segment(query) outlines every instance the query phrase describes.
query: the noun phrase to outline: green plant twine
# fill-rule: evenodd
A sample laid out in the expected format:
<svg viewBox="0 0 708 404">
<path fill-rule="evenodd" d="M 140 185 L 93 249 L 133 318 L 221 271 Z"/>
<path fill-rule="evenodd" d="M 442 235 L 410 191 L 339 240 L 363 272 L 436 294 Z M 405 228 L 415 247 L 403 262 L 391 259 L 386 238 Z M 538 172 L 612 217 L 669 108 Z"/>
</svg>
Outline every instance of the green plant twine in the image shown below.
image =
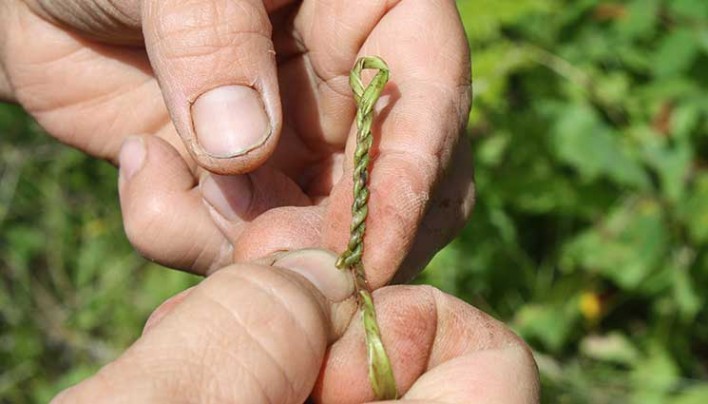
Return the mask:
<svg viewBox="0 0 708 404">
<path fill-rule="evenodd" d="M 362 262 L 363 242 L 366 227 L 369 193 L 368 184 L 370 158 L 369 153 L 373 140 L 371 131 L 374 106 L 389 78 L 389 68 L 380 57 L 361 57 L 356 63 L 351 72 L 349 80 L 357 106 L 356 120 L 357 130 L 356 147 L 354 155 L 354 199 L 352 205 L 352 221 L 350 229 L 350 237 L 347 248 L 338 258 L 336 266 L 341 269 L 349 269 L 354 275 L 356 291 L 364 325 L 368 357 L 369 377 L 373 392 L 377 400 L 389 400 L 397 398 L 397 388 L 390 361 L 384 347 L 377 322 L 373 301 L 369 291 Z M 368 86 L 364 87 L 361 76 L 363 69 L 374 69 L 378 70 Z"/>
</svg>

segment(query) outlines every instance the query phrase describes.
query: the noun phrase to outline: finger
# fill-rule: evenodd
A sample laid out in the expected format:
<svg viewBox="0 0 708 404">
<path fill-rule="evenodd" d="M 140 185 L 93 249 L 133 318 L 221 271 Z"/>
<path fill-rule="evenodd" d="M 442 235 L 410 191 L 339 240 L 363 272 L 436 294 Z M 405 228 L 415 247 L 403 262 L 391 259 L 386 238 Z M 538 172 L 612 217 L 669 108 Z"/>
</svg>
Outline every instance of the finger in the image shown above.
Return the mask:
<svg viewBox="0 0 708 404">
<path fill-rule="evenodd" d="M 303 109 L 315 107 L 320 111 L 318 126 L 309 121 L 304 123 L 312 129 L 321 126 L 326 143 L 342 146 L 350 136 L 355 110 L 349 82 L 349 73 L 357 58 L 368 55 L 381 55 L 391 67 L 392 81 L 407 88 L 413 88 L 420 84 L 437 86 L 444 91 L 461 87 L 458 101 L 467 110 L 469 105 L 470 69 L 469 51 L 463 27 L 453 0 L 368 2 L 364 3 L 329 1 L 305 1 L 295 19 L 293 36 L 299 39 L 306 52 L 300 56 L 307 59 L 308 71 L 315 83 L 316 106 L 306 100 L 308 93 L 297 80 L 283 80 L 285 97 L 297 100 L 291 107 L 299 112 L 297 116 L 309 116 L 310 112 Z M 430 99 L 429 106 L 436 104 Z M 393 94 L 397 99 L 400 94 Z"/>
<path fill-rule="evenodd" d="M 251 261 L 274 252 L 308 248 L 321 248 L 323 244 L 321 232 L 325 208 L 321 206 L 309 206 L 305 207 L 289 206 L 284 206 L 267 211 L 261 215 L 249 225 L 235 242 L 234 249 L 234 260 L 239 261 Z"/>
<path fill-rule="evenodd" d="M 142 43 L 141 14 L 141 4 L 144 0 L 76 0 L 72 1 L 60 0 L 24 0 L 23 2 L 35 13 L 45 19 L 59 25 L 67 26 L 85 35 L 107 43 L 116 44 L 138 45 Z M 293 1 L 291 0 L 262 0 L 268 12 L 274 11 Z"/>
<path fill-rule="evenodd" d="M 174 148 L 157 136 L 129 137 L 121 148 L 119 187 L 121 206 L 126 233 L 133 246 L 147 258 L 169 266 L 203 274 L 210 269 L 231 262 L 232 246 L 213 223 L 202 201 L 201 193 L 195 183 L 193 175 L 182 158 Z"/>
<path fill-rule="evenodd" d="M 170 114 L 181 137 L 197 161 L 208 170 L 221 174 L 249 172 L 261 165 L 274 149 L 281 129 L 281 110 L 270 22 L 262 0 L 237 0 L 231 1 L 211 0 L 200 2 L 185 0 L 145 0 L 142 13 L 143 29 L 147 51 L 164 95 Z"/>
<path fill-rule="evenodd" d="M 321 81 L 318 105 L 322 105 L 321 119 L 345 119 L 351 123 L 354 112 L 347 76 L 357 56 L 380 55 L 390 65 L 391 81 L 378 105 L 375 120 L 370 183 L 371 192 L 366 240 L 377 248 L 365 249 L 364 260 L 372 286 L 377 287 L 389 281 L 401 266 L 406 255 L 412 248 L 419 227 L 446 176 L 453 170 L 470 170 L 469 166 L 448 167 L 456 150 L 463 146 L 459 141 L 466 123 L 471 99 L 469 50 L 453 0 L 419 1 L 406 1 L 357 3 L 345 2 L 332 6 L 331 2 L 309 2 L 295 25 L 308 49 L 314 74 Z M 350 179 L 353 161 L 349 157 L 345 163 L 344 179 L 333 187 L 331 208 L 328 213 L 325 239 L 332 241 L 326 247 L 337 250 L 347 243 L 338 218 L 348 215 L 351 202 Z M 343 143 L 348 139 L 346 156 L 350 156 L 354 145 L 354 128 L 343 129 L 340 124 L 335 136 Z M 425 251 L 417 253 L 421 260 L 412 264 L 419 270 L 443 241 L 423 245 Z M 459 181 L 460 194 L 468 196 L 471 178 L 468 174 L 466 181 Z M 439 202 L 460 207 L 469 203 L 452 200 Z M 337 125 L 324 123 L 321 127 L 333 127 Z"/>
<path fill-rule="evenodd" d="M 242 238 L 242 233 L 262 214 L 275 208 L 286 206 L 295 207 L 311 206 L 311 201 L 303 192 L 290 178 L 267 165 L 247 174 L 224 176 L 212 174 L 202 176 L 200 183 L 201 192 L 215 224 L 229 240 L 236 241 Z M 268 240 L 259 237 L 257 242 L 264 248 Z M 269 227 L 271 232 L 275 233 L 279 231 L 274 223 L 270 223 Z M 291 223 L 280 223 L 284 226 L 291 226 Z"/>
<path fill-rule="evenodd" d="M 429 287 L 413 286 L 397 286 L 380 289 L 374 294 L 377 314 L 383 341 L 389 354 L 399 391 L 403 399 L 440 402 L 521 403 L 538 401 L 538 376 L 533 358 L 523 342 L 501 323 L 456 298 Z M 369 383 L 366 351 L 363 328 L 360 317 L 355 317 L 345 334 L 329 350 L 313 395 L 318 402 L 357 403 L 373 400 L 374 396 Z"/>
<path fill-rule="evenodd" d="M 119 359 L 103 368 L 97 375 L 70 389 L 57 398 L 55 402 L 252 402 L 301 403 L 305 401 L 313 385 L 331 334 L 331 320 L 336 320 L 340 303 L 334 303 L 329 297 L 353 291 L 352 279 L 334 267 L 335 256 L 320 252 L 309 252 L 309 262 L 301 255 L 294 262 L 286 256 L 275 263 L 289 266 L 289 270 L 251 264 L 234 266 L 218 271 L 184 296 L 125 353 Z M 326 286 L 320 292 L 315 285 Z"/>
<path fill-rule="evenodd" d="M 154 310 L 145 323 L 143 330 L 143 334 L 147 332 L 155 326 L 166 316 L 170 313 L 187 298 L 189 294 L 193 291 L 194 287 L 192 287 L 178 293 L 162 303 L 158 308 Z"/>
<path fill-rule="evenodd" d="M 425 214 L 421 222 L 410 250 L 401 264 L 392 282 L 397 283 L 408 283 L 415 277 L 423 264 L 429 262 L 435 254 L 456 237 L 467 222 L 474 206 L 475 198 L 475 189 L 473 180 L 472 163 L 471 148 L 469 142 L 461 140 L 460 144 L 456 147 L 449 166 L 436 190 L 432 195 Z"/>
<path fill-rule="evenodd" d="M 431 370 L 420 377 L 403 397 L 404 401 L 436 402 L 467 402 L 472 401 L 482 404 L 502 403 L 513 404 L 531 404 L 540 402 L 540 390 L 536 367 L 527 350 L 522 347 L 515 346 L 498 349 L 477 351 L 449 361 Z"/>
<path fill-rule="evenodd" d="M 90 41 L 68 30 L 60 28 L 40 17 L 26 7 L 26 2 L 2 2 L 11 5 L 9 17 L 3 20 L 8 33 L 0 47 L 0 52 L 5 56 L 8 79 L 18 102 L 33 116 L 44 129 L 62 142 L 97 157 L 116 162 L 120 147 L 127 134 L 144 133 L 156 133 L 169 126 L 166 109 L 158 86 L 142 49 L 110 46 Z M 55 5 L 74 5 L 80 2 L 57 1 Z"/>
</svg>

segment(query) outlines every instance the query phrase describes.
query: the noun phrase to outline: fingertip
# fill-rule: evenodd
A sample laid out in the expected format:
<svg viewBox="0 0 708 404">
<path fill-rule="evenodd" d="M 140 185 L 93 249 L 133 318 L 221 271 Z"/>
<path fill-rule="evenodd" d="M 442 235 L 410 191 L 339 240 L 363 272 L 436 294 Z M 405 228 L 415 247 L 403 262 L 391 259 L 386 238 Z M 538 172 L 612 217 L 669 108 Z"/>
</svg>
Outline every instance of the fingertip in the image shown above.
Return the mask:
<svg viewBox="0 0 708 404">
<path fill-rule="evenodd" d="M 178 0 L 149 0 L 143 7 L 143 30 L 148 54 L 162 89 L 170 115 L 187 149 L 198 164 L 210 172 L 223 175 L 247 173 L 262 165 L 274 150 L 282 123 L 276 64 L 271 36 L 272 29 L 266 8 L 261 0 L 243 0 L 224 2 L 186 2 Z"/>
<path fill-rule="evenodd" d="M 326 250 L 318 249 L 303 249 L 279 255 L 273 265 L 291 270 L 301 275 L 311 283 L 327 298 L 333 302 L 340 302 L 351 296 L 354 292 L 354 283 L 350 272 L 338 269 L 335 264 L 337 258 L 336 254 Z"/>
<path fill-rule="evenodd" d="M 200 193 L 194 192 L 196 181 L 188 164 L 173 146 L 156 136 L 137 136 L 128 138 L 121 151 L 119 158 L 120 169 L 119 186 L 120 202 L 126 236 L 134 247 L 145 257 L 168 266 L 200 273 L 231 260 L 232 256 L 232 247 L 212 221 L 203 205 Z"/>
</svg>

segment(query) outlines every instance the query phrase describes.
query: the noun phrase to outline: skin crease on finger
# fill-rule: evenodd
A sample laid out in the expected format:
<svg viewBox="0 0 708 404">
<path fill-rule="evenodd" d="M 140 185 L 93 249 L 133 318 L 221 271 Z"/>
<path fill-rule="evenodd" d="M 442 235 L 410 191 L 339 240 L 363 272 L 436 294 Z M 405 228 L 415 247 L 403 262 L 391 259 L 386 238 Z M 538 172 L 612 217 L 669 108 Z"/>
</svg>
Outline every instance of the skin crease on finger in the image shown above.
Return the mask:
<svg viewBox="0 0 708 404">
<path fill-rule="evenodd" d="M 142 45 L 141 24 L 141 6 L 144 0 L 9 0 L 13 1 L 23 1 L 37 14 L 50 21 L 70 27 L 82 33 L 107 43 L 130 45 Z M 265 0 L 264 4 L 267 10 L 275 10 L 292 1 L 293 0 Z"/>
<path fill-rule="evenodd" d="M 290 272 L 249 264 L 220 271 L 187 293 L 165 303 L 140 340 L 115 362 L 105 367 L 99 374 L 59 396 L 54 402 L 95 402 L 97 397 L 118 402 L 170 402 L 174 400 L 198 402 L 301 402 L 309 395 L 317 402 L 341 404 L 365 402 L 373 398 L 366 370 L 366 352 L 361 324 L 350 299 L 337 303 L 328 302 L 303 278 Z M 537 403 L 539 398 L 538 374 L 531 354 L 522 342 L 500 323 L 456 298 L 426 286 L 395 286 L 376 291 L 377 311 L 403 399 L 422 402 Z M 257 304 L 260 310 L 254 311 L 246 301 Z M 326 354 L 324 349 L 335 340 Z M 252 371 L 244 374 L 244 366 Z"/>
<path fill-rule="evenodd" d="M 136 46 L 143 46 L 143 40 L 141 30 L 141 9 L 143 0 L 8 0 L 12 1 L 23 1 L 36 13 L 47 20 L 70 28 L 90 37 L 109 44 Z M 294 0 L 265 0 L 264 3 L 266 10 L 273 11 Z"/>
<path fill-rule="evenodd" d="M 243 402 L 277 402 L 292 403 L 303 402 L 312 386 L 330 336 L 328 326 L 336 311 L 312 285 L 291 271 L 245 264 L 235 268 L 227 268 L 208 278 L 168 307 L 138 341 L 119 359 L 103 368 L 98 374 L 60 396 L 56 402 L 94 402 L 100 396 L 102 402 L 215 402 L 233 402 L 236 397 Z"/>
<path fill-rule="evenodd" d="M 98 40 L 108 43 L 126 45 L 139 45 L 143 42 L 140 32 L 140 0 L 97 0 L 93 1 L 77 0 L 20 0 L 25 2 L 34 12 L 51 22 L 70 27 L 83 34 Z"/>
</svg>

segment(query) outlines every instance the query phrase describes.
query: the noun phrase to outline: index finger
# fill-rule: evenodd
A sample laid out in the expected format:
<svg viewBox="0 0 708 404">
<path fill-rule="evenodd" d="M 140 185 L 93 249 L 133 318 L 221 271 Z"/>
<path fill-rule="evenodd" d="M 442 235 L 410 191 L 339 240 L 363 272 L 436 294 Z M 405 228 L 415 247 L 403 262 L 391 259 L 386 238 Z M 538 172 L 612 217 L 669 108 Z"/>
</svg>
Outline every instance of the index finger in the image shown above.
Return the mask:
<svg viewBox="0 0 708 404">
<path fill-rule="evenodd" d="M 321 127 L 329 129 L 327 142 L 346 144 L 346 155 L 343 179 L 332 189 L 324 237 L 327 247 L 339 251 L 346 245 L 346 234 L 341 227 L 348 217 L 352 199 L 351 192 L 352 154 L 355 130 L 353 126 L 354 102 L 348 84 L 348 73 L 358 56 L 379 55 L 390 65 L 391 79 L 377 107 L 378 116 L 374 117 L 369 213 L 365 245 L 364 260 L 372 287 L 377 287 L 389 281 L 400 267 L 416 239 L 421 221 L 427 212 L 440 184 L 446 177 L 449 164 L 456 148 L 465 146 L 460 141 L 467 119 L 471 100 L 469 50 L 454 0 L 413 0 L 363 3 L 331 1 L 306 3 L 294 27 L 301 30 L 313 69 L 320 81 L 318 88 Z M 428 247 L 426 253 L 416 252 L 426 260 L 448 239 L 441 234 L 441 240 Z M 469 212 L 469 205 L 455 199 L 447 202 L 458 205 L 464 218 Z M 426 262 L 417 262 L 419 268 Z"/>
</svg>

